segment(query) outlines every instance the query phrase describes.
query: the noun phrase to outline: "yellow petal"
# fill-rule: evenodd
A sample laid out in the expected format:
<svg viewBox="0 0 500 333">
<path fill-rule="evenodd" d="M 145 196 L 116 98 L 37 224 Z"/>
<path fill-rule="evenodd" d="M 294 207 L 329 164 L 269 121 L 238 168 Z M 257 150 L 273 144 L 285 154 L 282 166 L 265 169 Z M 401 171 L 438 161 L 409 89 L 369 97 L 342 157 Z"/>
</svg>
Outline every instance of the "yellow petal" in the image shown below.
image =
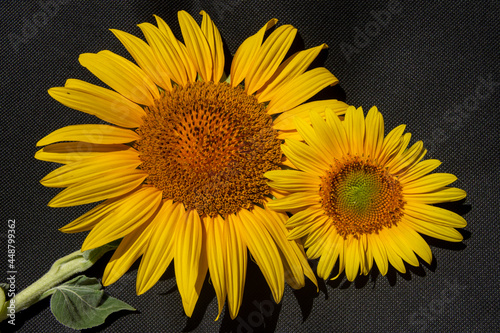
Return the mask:
<svg viewBox="0 0 500 333">
<path fill-rule="evenodd" d="M 152 223 L 154 225 L 149 242 L 145 249 L 137 275 L 136 291 L 139 296 L 154 286 L 164 273 L 170 264 L 174 256 L 175 233 L 175 229 L 178 223 L 184 223 L 180 220 L 185 211 L 181 203 L 174 203 L 170 200 L 163 202 Z"/>
<path fill-rule="evenodd" d="M 98 223 L 109 213 L 114 210 L 121 205 L 123 200 L 124 196 L 120 196 L 115 198 L 109 199 L 98 205 L 86 213 L 76 219 L 58 230 L 67 233 L 73 233 L 91 230 L 94 226 Z"/>
<path fill-rule="evenodd" d="M 277 28 L 264 42 L 258 50 L 245 78 L 245 90 L 248 95 L 251 95 L 263 86 L 272 76 L 284 58 L 294 39 L 297 32 L 297 30 L 290 25 L 285 25 Z"/>
<path fill-rule="evenodd" d="M 374 157 L 382 163 L 383 163 L 389 159 L 397 150 L 401 144 L 401 137 L 405 129 L 406 125 L 400 125 L 392 130 L 385 138 L 383 142 L 382 148 L 379 156 Z"/>
<path fill-rule="evenodd" d="M 145 94 L 151 103 L 150 93 L 153 99 L 153 104 L 144 104 L 147 105 L 153 105 L 155 100 L 159 99 L 160 95 L 159 89 L 150 77 L 139 67 L 130 61 L 108 50 L 104 50 L 97 53 L 99 55 L 103 57 L 108 59 L 110 66 L 116 66 L 116 70 L 123 70 L 130 74 L 136 81 L 136 84 L 139 83 L 146 88 L 149 93 L 145 93 Z M 142 90 L 142 88 L 136 87 L 135 88 L 134 96 L 135 94 L 136 96 L 138 88 Z"/>
<path fill-rule="evenodd" d="M 440 188 L 448 185 L 452 183 L 458 179 L 455 175 L 447 173 L 433 173 L 435 174 L 430 174 L 418 179 L 404 185 L 403 190 L 403 195 L 410 194 L 425 193 L 434 191 Z"/>
<path fill-rule="evenodd" d="M 346 241 L 345 254 L 345 268 L 346 276 L 349 281 L 353 281 L 357 277 L 360 266 L 360 258 L 362 254 L 360 250 L 360 240 L 355 238 L 351 234 Z"/>
<path fill-rule="evenodd" d="M 309 117 L 311 112 L 316 112 L 323 117 L 325 116 L 325 110 L 328 108 L 338 115 L 344 114 L 348 107 L 348 104 L 334 99 L 324 100 L 310 102 L 302 104 L 277 116 L 273 123 L 273 127 L 281 131 L 293 130 L 295 129 L 294 118 L 299 117 L 303 119 L 307 122 L 310 122 Z"/>
<path fill-rule="evenodd" d="M 130 150 L 135 150 L 131 147 L 126 145 L 118 144 L 103 145 L 80 142 L 67 142 L 63 143 L 58 143 L 47 146 L 37 151 L 34 157 L 39 160 L 64 164 L 68 164 L 74 162 L 87 158 L 99 156 L 113 152 L 120 152 Z"/>
<path fill-rule="evenodd" d="M 319 195 L 314 192 L 306 192 L 304 193 L 294 193 L 282 198 L 274 200 L 268 203 L 268 205 L 271 209 L 281 211 L 288 211 L 303 208 L 317 204 L 318 204 L 319 200 Z"/>
<path fill-rule="evenodd" d="M 165 36 L 168 40 L 172 42 L 176 40 L 178 40 L 177 39 L 172 31 L 168 25 L 162 18 L 157 15 L 152 15 L 155 17 L 156 21 L 156 25 L 158 25 L 158 29 L 165 34 Z"/>
<path fill-rule="evenodd" d="M 379 240 L 380 240 L 379 244 L 383 244 L 389 261 L 393 267 L 401 273 L 407 272 L 402 259 L 393 248 L 397 248 L 390 237 L 389 237 L 385 231 L 388 229 L 384 229 L 379 232 Z"/>
<path fill-rule="evenodd" d="M 152 80 L 161 88 L 168 91 L 172 89 L 172 87 L 170 79 L 162 69 L 159 64 L 151 47 L 141 39 L 137 37 L 122 31 L 114 29 L 110 29 L 125 47 L 137 63 Z"/>
<path fill-rule="evenodd" d="M 313 231 L 328 225 L 329 222 L 331 222 L 329 217 L 325 215 L 321 215 L 316 218 L 317 219 L 312 220 L 306 224 L 302 224 L 295 227 L 291 230 L 288 236 L 289 239 L 299 239 L 307 236 Z"/>
<path fill-rule="evenodd" d="M 285 274 L 285 280 L 292 288 L 297 289 L 303 287 L 305 283 L 304 275 L 311 279 L 317 286 L 317 283 L 313 273 L 307 261 L 303 248 L 295 241 L 287 241 L 288 230 L 285 227 L 285 223 L 288 218 L 286 214 L 274 212 L 268 209 L 263 209 L 259 207 L 255 207 L 254 212 L 259 215 L 262 221 L 268 221 L 263 224 L 269 232 L 278 248 L 283 262 Z"/>
<path fill-rule="evenodd" d="M 343 123 L 346 130 L 347 138 L 349 143 L 350 149 L 350 153 L 354 155 L 361 156 L 364 152 L 365 121 L 362 109 L 361 107 L 357 109 L 351 107 L 347 113 L 346 111 L 345 119 Z"/>
<path fill-rule="evenodd" d="M 322 252 L 321 257 L 318 263 L 317 272 L 319 277 L 325 280 L 329 278 L 337 260 L 340 255 L 340 259 L 342 262 L 344 255 L 343 251 L 344 247 L 344 241 L 343 237 L 339 235 L 332 229 L 331 229 L 325 240 L 325 244 Z M 339 274 L 342 272 L 341 265 L 339 269 Z"/>
<path fill-rule="evenodd" d="M 402 170 L 409 168 L 423 158 L 427 151 L 423 147 L 422 141 L 418 141 L 410 148 L 404 152 L 398 160 L 394 160 L 389 163 L 385 165 L 388 167 L 390 173 L 394 174 L 398 174 L 405 171 Z"/>
<path fill-rule="evenodd" d="M 185 11 L 178 11 L 178 18 L 184 41 L 190 58 L 198 72 L 204 81 L 212 81 L 213 65 L 213 61 L 210 47 L 204 34 L 194 19 Z"/>
<path fill-rule="evenodd" d="M 364 141 L 364 150 L 366 155 L 372 158 L 378 156 L 382 147 L 383 142 L 384 138 L 384 123 L 382 114 L 378 111 L 377 107 L 373 106 L 369 111 L 366 117 L 365 126 L 366 124 L 366 138 Z"/>
<path fill-rule="evenodd" d="M 408 202 L 413 202 L 425 204 L 433 204 L 445 202 L 457 201 L 462 199 L 466 197 L 466 193 L 464 190 L 456 188 L 447 188 L 447 187 L 432 192 L 422 193 L 417 193 L 405 194 L 404 197 Z"/>
<path fill-rule="evenodd" d="M 413 250 L 406 241 L 406 238 L 402 234 L 402 230 L 395 226 L 396 227 L 387 228 L 383 231 L 390 240 L 390 243 L 393 249 L 398 255 L 400 257 L 406 262 L 413 266 L 418 266 L 419 264 L 418 260 L 413 251 Z"/>
<path fill-rule="evenodd" d="M 327 153 L 328 149 L 325 142 L 319 136 L 316 130 L 312 128 L 309 124 L 302 119 L 297 116 L 294 121 L 296 126 L 297 130 L 303 139 L 308 145 L 315 154 L 317 158 L 318 162 L 322 162 L 322 169 L 326 170 L 335 163 L 335 159 L 331 155 Z M 315 117 L 312 114 L 311 117 Z M 321 117 L 318 114 L 317 117 Z"/>
<path fill-rule="evenodd" d="M 345 257 L 346 249 L 346 242 L 343 238 L 339 238 L 342 240 L 342 243 L 339 243 L 336 252 L 338 251 L 339 253 L 338 257 L 339 259 L 339 267 L 337 275 L 331 278 L 330 279 L 330 280 L 334 280 L 338 278 L 344 271 L 346 263 Z"/>
<path fill-rule="evenodd" d="M 165 36 L 169 41 L 173 43 L 174 41 L 178 41 L 177 40 L 172 31 L 166 22 L 160 17 L 156 15 L 152 15 L 155 17 L 158 27 L 158 28 Z"/>
<path fill-rule="evenodd" d="M 65 87 L 56 87 L 48 90 L 49 95 L 64 105 L 79 111 L 94 115 L 99 118 L 115 125 L 130 128 L 139 127 L 143 122 L 142 118 L 146 115 L 143 109 L 138 105 L 132 102 L 116 92 L 78 80 L 71 79 L 66 82 Z"/>
<path fill-rule="evenodd" d="M 159 96 L 158 90 L 150 78 L 138 67 L 129 61 L 109 51 L 102 51 L 97 54 L 86 53 L 80 55 L 79 60 L 80 64 L 89 70 L 102 81 L 125 97 L 138 104 L 150 106 L 154 105 L 154 98 Z"/>
<path fill-rule="evenodd" d="M 150 223 L 144 223 L 129 234 L 125 236 L 111 258 L 105 269 L 102 280 L 105 287 L 115 282 L 129 270 L 132 265 L 143 253 L 148 243 L 152 228 Z"/>
<path fill-rule="evenodd" d="M 302 141 L 303 139 L 298 132 L 294 129 L 295 130 L 285 131 L 279 131 L 278 134 L 278 139 L 282 140 L 291 139 L 299 141 Z M 293 168 L 295 166 L 291 165 L 287 165 Z M 286 165 L 288 164 L 284 163 L 282 164 Z"/>
<path fill-rule="evenodd" d="M 40 181 L 44 186 L 51 187 L 66 187 L 78 182 L 84 182 L 93 178 L 102 173 L 120 169 L 128 169 L 133 170 L 142 163 L 135 148 L 127 151 L 116 152 L 112 152 L 99 156 L 89 158 L 65 165 L 51 172 Z"/>
<path fill-rule="evenodd" d="M 397 229 L 399 233 L 398 236 L 401 240 L 403 242 L 418 255 L 422 259 L 430 265 L 432 261 L 432 253 L 430 247 L 422 237 L 405 223 L 401 223 L 394 229 Z"/>
<path fill-rule="evenodd" d="M 271 100 L 275 96 L 277 91 L 286 83 L 303 73 L 318 55 L 322 49 L 324 49 L 328 47 L 325 43 L 316 47 L 301 51 L 296 53 L 284 61 L 279 67 L 261 92 L 258 92 L 256 96 L 259 103 L 262 103 Z"/>
<path fill-rule="evenodd" d="M 318 152 L 313 149 L 305 144 L 296 140 L 290 139 L 285 140 L 286 145 L 281 145 L 283 151 L 286 156 L 293 164 L 297 168 L 311 174 L 318 176 L 323 176 L 328 168 L 329 170 L 329 165 L 324 161 L 319 158 Z"/>
<path fill-rule="evenodd" d="M 242 222 L 239 226 L 242 235 L 249 250 L 263 274 L 270 288 L 276 303 L 280 302 L 284 289 L 284 273 L 283 266 L 280 255 L 272 238 L 264 226 L 259 217 L 244 209 L 241 209 L 238 215 Z"/>
<path fill-rule="evenodd" d="M 124 169 L 122 170 L 116 170 L 109 172 L 102 173 L 97 177 L 85 182 L 73 184 L 61 192 L 50 201 L 48 205 L 51 207 L 66 207 L 70 206 L 81 205 L 119 196 L 131 191 L 142 183 L 147 176 L 145 172 L 138 170 L 132 170 Z"/>
<path fill-rule="evenodd" d="M 143 23 L 138 25 L 142 31 L 152 49 L 157 61 L 160 65 L 158 69 L 166 73 L 165 75 L 170 78 L 179 85 L 184 86 L 189 81 L 188 74 L 186 71 L 186 65 L 183 60 L 183 58 L 177 49 L 179 48 L 176 41 L 169 40 L 158 28 L 151 24 L 147 23 Z"/>
<path fill-rule="evenodd" d="M 217 296 L 218 304 L 218 314 L 216 320 L 218 319 L 225 303 L 226 293 L 226 287 L 225 272 L 226 268 L 225 259 L 225 250 L 226 246 L 224 236 L 224 227 L 225 221 L 219 215 L 214 218 L 207 217 L 204 220 L 206 228 L 207 240 L 207 258 L 211 281 Z"/>
<path fill-rule="evenodd" d="M 368 247 L 368 243 L 367 234 L 361 234 L 359 239 L 360 251 L 361 255 L 360 256 L 360 262 L 361 270 L 362 274 L 366 276 L 369 272 L 371 269 L 373 262 L 373 256 L 372 249 Z"/>
<path fill-rule="evenodd" d="M 143 187 L 124 198 L 118 206 L 98 223 L 92 230 L 86 238 L 82 246 L 83 251 L 90 249 L 96 248 L 103 245 L 120 238 L 130 233 L 141 225 L 147 222 L 149 218 L 155 214 L 161 202 L 161 192 L 153 187 Z"/>
<path fill-rule="evenodd" d="M 382 243 L 378 234 L 371 234 L 367 236 L 368 243 L 368 247 L 370 247 L 372 251 L 373 257 L 382 276 L 386 276 L 388 269 L 388 261 L 386 249 L 383 243 Z"/>
<path fill-rule="evenodd" d="M 273 114 L 285 112 L 299 105 L 315 95 L 320 91 L 326 87 L 338 83 L 338 79 L 325 68 L 316 68 L 306 72 L 284 84 L 276 93 L 265 110 L 269 114 Z"/>
<path fill-rule="evenodd" d="M 314 176 L 302 171 L 294 170 L 273 170 L 265 173 L 264 176 L 272 180 L 269 184 L 271 186 L 278 189 L 290 191 L 315 190 L 319 190 L 319 186 L 321 182 L 321 180 L 318 176 Z"/>
<path fill-rule="evenodd" d="M 190 293 L 187 297 L 185 302 L 183 302 L 185 311 L 187 316 L 191 317 L 202 289 L 204 281 L 208 271 L 207 254 L 206 249 L 206 237 L 205 230 L 203 227 L 203 239 L 201 255 L 199 261 L 199 268 L 197 277 L 194 286 L 190 291 Z"/>
<path fill-rule="evenodd" d="M 407 147 L 410 141 L 411 137 L 411 133 L 406 133 L 402 135 L 392 151 L 392 153 L 387 155 L 383 156 L 379 162 L 381 166 L 382 165 L 386 166 L 391 172 L 393 166 L 397 164 L 402 158 L 408 150 L 407 151 Z M 418 142 L 416 146 L 415 144 L 413 148 L 417 148 Z"/>
<path fill-rule="evenodd" d="M 384 165 L 386 165 L 390 167 L 392 166 L 401 159 L 404 154 L 408 151 L 407 148 L 411 138 L 411 133 L 405 133 L 401 138 L 398 146 L 394 154 L 383 161 Z"/>
<path fill-rule="evenodd" d="M 139 136 L 133 131 L 109 125 L 91 124 L 93 125 L 73 125 L 64 127 L 54 131 L 37 142 L 37 146 L 42 146 L 61 141 L 80 141 L 95 144 L 117 144 L 128 143 L 139 139 Z"/>
<path fill-rule="evenodd" d="M 421 162 L 413 166 L 409 169 L 404 171 L 403 173 L 398 176 L 398 179 L 404 187 L 404 184 L 409 183 L 426 175 L 436 169 L 441 163 L 439 160 L 434 159 L 430 159 Z"/>
<path fill-rule="evenodd" d="M 324 214 L 324 213 L 323 209 L 316 207 L 310 207 L 306 209 L 305 209 L 294 214 L 286 221 L 286 227 L 288 228 L 292 228 L 311 223 Z"/>
<path fill-rule="evenodd" d="M 391 173 L 393 173 L 397 170 L 399 165 L 406 162 L 405 157 L 412 156 L 416 154 L 418 155 L 422 150 L 423 146 L 421 141 L 416 142 L 411 148 L 407 149 L 407 145 L 408 145 L 411 137 L 411 133 L 405 133 L 401 139 L 400 144 L 393 155 L 389 158 L 384 161 L 385 166 L 388 168 Z"/>
<path fill-rule="evenodd" d="M 307 259 L 307 254 L 306 256 L 302 243 L 298 240 L 296 240 L 291 243 L 296 245 L 294 245 L 294 249 L 297 248 L 296 252 L 299 251 L 301 252 L 297 254 L 301 263 L 304 275 L 312 282 L 313 282 L 316 287 L 316 292 L 319 292 L 319 286 L 316 277 L 315 273 L 313 272 Z M 304 287 L 296 281 L 295 284 L 292 283 L 292 279 L 296 280 L 298 279 L 291 274 L 294 274 L 289 265 L 291 264 L 285 263 L 285 280 L 292 288 L 297 289 Z"/>
<path fill-rule="evenodd" d="M 270 195 L 275 198 L 281 198 L 289 194 L 289 192 L 287 191 L 279 190 L 271 188 L 270 189 Z"/>
<path fill-rule="evenodd" d="M 335 232 L 335 228 L 328 225 L 325 225 L 322 227 L 312 231 L 305 239 L 304 247 L 307 247 L 307 255 L 309 259 L 315 259 L 321 256 L 324 250 L 329 243 L 327 240 L 329 239 L 331 233 Z"/>
<path fill-rule="evenodd" d="M 264 37 L 265 32 L 272 27 L 277 23 L 277 19 L 273 18 L 266 23 L 256 34 L 252 36 L 247 38 L 240 46 L 237 50 L 233 58 L 230 71 L 231 86 L 234 87 L 238 86 L 245 78 L 247 75 L 248 71 L 254 60 L 254 59 L 260 48 Z"/>
<path fill-rule="evenodd" d="M 242 301 L 243 294 L 246 275 L 247 263 L 247 248 L 241 234 L 239 225 L 241 222 L 238 218 L 232 215 L 228 215 L 226 218 L 226 224 L 224 228 L 224 243 L 226 244 L 225 253 L 226 273 L 227 295 L 229 311 L 231 319 L 236 318 Z"/>
<path fill-rule="evenodd" d="M 330 129 L 331 133 L 330 137 L 332 141 L 336 142 L 336 147 L 342 152 L 342 156 L 348 155 L 349 151 L 349 143 L 347 137 L 346 131 L 338 115 L 331 110 L 326 108 L 325 114 L 326 122 Z M 354 106 L 349 106 L 346 111 L 354 109 Z"/>
<path fill-rule="evenodd" d="M 316 243 L 324 243 L 326 239 L 325 237 L 331 232 L 336 229 L 335 228 L 331 223 L 327 223 L 322 226 L 313 230 L 311 230 L 311 233 L 304 238 L 304 247 L 309 248 L 316 245 Z"/>
<path fill-rule="evenodd" d="M 316 133 L 322 148 L 323 154 L 328 156 L 328 161 L 332 164 L 334 164 L 335 159 L 342 159 L 341 149 L 338 142 L 333 136 L 329 127 L 321 115 L 315 112 L 311 112 L 310 117 L 311 122 L 313 125 L 315 133 Z"/>
<path fill-rule="evenodd" d="M 413 203 L 407 203 L 404 207 L 404 213 L 415 218 L 422 220 L 427 221 L 444 226 L 456 228 L 462 228 L 466 227 L 467 223 L 465 219 L 461 216 L 449 210 L 437 207 L 430 205 L 417 203 L 411 202 Z"/>
<path fill-rule="evenodd" d="M 411 216 L 406 215 L 400 223 L 406 223 L 410 227 L 419 233 L 423 234 L 439 239 L 452 242 L 459 242 L 463 240 L 463 237 L 456 229 L 449 227 L 437 224 L 435 224 L 430 221 L 418 219 Z"/>
<path fill-rule="evenodd" d="M 202 223 L 196 210 L 190 210 L 184 214 L 184 217 L 177 224 L 175 235 L 176 239 L 175 246 L 175 258 L 174 263 L 176 279 L 179 291 L 182 298 L 184 309 L 188 317 L 190 317 L 195 306 L 192 302 L 192 294 L 200 273 L 200 262 L 203 238 Z"/>
<path fill-rule="evenodd" d="M 224 70 L 224 53 L 222 39 L 220 33 L 218 29 L 210 17 L 204 10 L 199 13 L 203 16 L 201 27 L 201 29 L 207 40 L 209 45 L 212 57 L 213 63 L 213 71 L 212 80 L 215 82 L 219 82 L 222 77 Z"/>
<path fill-rule="evenodd" d="M 170 28 L 165 21 L 156 15 L 154 15 L 159 29 L 166 37 L 171 42 L 173 47 L 176 49 L 177 53 L 185 67 L 187 74 L 188 78 L 188 82 L 195 82 L 197 78 L 197 72 L 195 67 L 193 63 L 190 59 L 186 46 L 177 39 L 174 35 Z"/>
</svg>

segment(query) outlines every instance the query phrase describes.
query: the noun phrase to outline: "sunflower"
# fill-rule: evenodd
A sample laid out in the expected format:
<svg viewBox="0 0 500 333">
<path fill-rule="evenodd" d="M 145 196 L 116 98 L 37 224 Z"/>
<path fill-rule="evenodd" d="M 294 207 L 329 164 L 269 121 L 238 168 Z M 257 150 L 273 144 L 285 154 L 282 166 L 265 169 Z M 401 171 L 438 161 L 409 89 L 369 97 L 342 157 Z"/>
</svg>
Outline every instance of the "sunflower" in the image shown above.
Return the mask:
<svg viewBox="0 0 500 333">
<path fill-rule="evenodd" d="M 74 79 L 67 80 L 65 86 L 48 89 L 50 96 L 68 107 L 94 115 L 111 124 L 72 125 L 56 130 L 39 141 L 37 146 L 47 146 L 35 153 L 37 159 L 65 164 L 40 180 L 44 186 L 66 188 L 49 202 L 50 207 L 64 207 L 104 201 L 60 230 L 67 233 L 90 231 L 82 246 L 83 251 L 123 238 L 107 266 L 103 278 L 104 285 L 109 285 L 121 277 L 141 255 L 136 287 L 138 295 L 144 293 L 157 282 L 174 258 L 176 280 L 186 315 L 191 316 L 208 271 L 217 296 L 219 316 L 227 297 L 230 316 L 235 319 L 241 305 L 249 251 L 265 278 L 277 303 L 282 297 L 285 281 L 295 289 L 305 285 L 305 276 L 316 283 L 301 243 L 287 240 L 288 231 L 284 225 L 288 215 L 268 209 L 267 204 L 273 194 L 263 173 L 281 168 L 280 138 L 297 135 L 290 121 L 291 116 L 303 115 L 310 109 L 323 112 L 326 105 L 334 105 L 338 113 L 346 112 L 347 104 L 334 100 L 305 102 L 325 87 L 339 82 L 326 68 L 307 69 L 326 44 L 296 53 L 285 59 L 296 34 L 296 29 L 289 25 L 279 26 L 265 38 L 266 32 L 278 22 L 274 18 L 254 35 L 245 40 L 235 53 L 228 77 L 224 72 L 225 62 L 221 35 L 209 16 L 203 10 L 201 28 L 188 13 L 181 11 L 178 16 L 184 43 L 178 40 L 164 21 L 156 16 L 157 26 L 147 23 L 139 24 L 147 42 L 123 31 L 111 30 L 123 44 L 137 64 L 109 51 L 80 55 L 79 62 L 113 90 Z"/>
<path fill-rule="evenodd" d="M 317 268 L 318 277 L 328 279 L 338 259 L 338 277 L 344 270 L 348 280 L 353 281 L 359 273 L 367 275 L 375 262 L 382 276 L 387 273 L 389 263 L 400 272 L 405 273 L 404 261 L 416 267 L 420 264 L 417 255 L 427 263 L 432 261 L 431 250 L 420 234 L 452 242 L 462 241 L 462 236 L 455 228 L 466 227 L 466 222 L 461 216 L 432 204 L 461 200 L 467 195 L 462 189 L 446 187 L 457 179 L 454 175 L 446 173 L 429 173 L 441 165 L 438 160 L 432 159 L 421 161 L 426 152 L 421 141 L 407 148 L 411 137 L 409 133 L 403 134 L 405 126 L 396 127 L 384 139 L 384 125 L 382 116 L 374 106 L 365 117 L 361 108 L 348 107 L 344 121 L 327 109 L 326 119 L 313 111 L 310 116 L 311 126 L 299 117 L 295 119 L 298 132 L 305 142 L 287 138 L 281 148 L 295 169 L 267 171 L 265 176 L 270 179 L 270 186 L 288 194 L 269 203 L 268 207 L 280 211 L 287 211 L 295 214 L 285 223 L 291 230 L 288 239 L 293 240 L 304 238 L 307 256 L 312 260 L 320 257 Z"/>
</svg>

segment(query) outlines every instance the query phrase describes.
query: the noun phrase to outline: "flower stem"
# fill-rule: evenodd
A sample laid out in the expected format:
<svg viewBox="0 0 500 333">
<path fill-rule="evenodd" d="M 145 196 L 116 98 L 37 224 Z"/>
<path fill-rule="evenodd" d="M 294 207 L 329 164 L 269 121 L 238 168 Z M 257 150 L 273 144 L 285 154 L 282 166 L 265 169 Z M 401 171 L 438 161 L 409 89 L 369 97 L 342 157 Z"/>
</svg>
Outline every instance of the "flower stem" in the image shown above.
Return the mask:
<svg viewBox="0 0 500 333">
<path fill-rule="evenodd" d="M 49 271 L 39 279 L 22 291 L 9 301 L 5 301 L 5 296 L 0 289 L 0 301 L 0 322 L 8 318 L 7 311 L 7 307 L 12 308 L 10 304 L 14 304 L 13 308 L 16 313 L 27 308 L 50 295 L 49 289 L 57 286 L 71 277 L 76 274 L 84 271 L 91 267 L 101 256 L 112 249 L 116 248 L 116 244 L 108 244 L 98 248 L 82 252 L 78 250 L 70 254 L 55 261 Z"/>
</svg>

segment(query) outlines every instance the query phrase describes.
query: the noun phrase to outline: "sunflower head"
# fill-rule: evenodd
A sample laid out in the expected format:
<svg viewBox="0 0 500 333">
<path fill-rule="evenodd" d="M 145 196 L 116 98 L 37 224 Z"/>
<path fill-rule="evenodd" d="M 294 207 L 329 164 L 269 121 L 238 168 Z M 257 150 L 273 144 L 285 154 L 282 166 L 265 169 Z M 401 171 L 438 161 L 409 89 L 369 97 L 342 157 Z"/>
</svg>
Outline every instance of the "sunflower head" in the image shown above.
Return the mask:
<svg viewBox="0 0 500 333">
<path fill-rule="evenodd" d="M 285 59 L 297 32 L 292 25 L 280 25 L 265 38 L 266 32 L 278 22 L 273 18 L 238 48 L 231 63 L 230 73 L 224 73 L 225 61 L 221 36 L 215 24 L 204 11 L 201 26 L 184 10 L 178 14 L 183 41 L 176 38 L 167 24 L 156 15 L 156 26 L 149 23 L 140 24 L 145 40 L 118 30 L 111 30 L 128 51 L 135 63 L 110 51 L 81 54 L 79 62 L 111 89 L 74 79 L 67 80 L 64 87 L 50 88 L 49 93 L 54 99 L 71 108 L 94 115 L 110 124 L 74 125 L 56 130 L 40 140 L 37 145 L 46 146 L 35 154 L 37 159 L 65 164 L 42 179 L 44 186 L 65 188 L 48 205 L 55 207 L 65 207 L 103 201 L 88 212 L 62 228 L 64 232 L 90 231 L 82 247 L 86 250 L 123 238 L 106 268 L 103 278 L 105 286 L 115 282 L 142 256 L 137 279 L 137 293 L 142 294 L 157 282 L 174 258 L 176 279 L 186 315 L 192 314 L 207 272 L 217 295 L 220 314 L 227 298 L 230 316 L 234 319 L 241 305 L 249 252 L 261 270 L 277 303 L 281 300 L 285 281 L 296 289 L 305 285 L 305 276 L 316 282 L 300 242 L 287 239 L 286 214 L 273 212 L 266 206 L 273 192 L 263 174 L 281 168 L 280 139 L 297 135 L 290 116 L 302 116 L 311 109 L 323 112 L 326 105 L 332 106 L 339 115 L 348 107 L 345 103 L 333 100 L 304 103 L 322 89 L 339 81 L 325 68 L 307 69 L 327 44 L 298 52 Z"/>
<path fill-rule="evenodd" d="M 409 148 L 410 134 L 403 134 L 404 126 L 397 127 L 384 137 L 383 117 L 374 106 L 365 118 L 361 108 L 348 107 L 344 121 L 328 109 L 324 118 L 314 111 L 310 115 L 311 125 L 298 117 L 294 119 L 299 133 L 304 142 L 288 138 L 282 148 L 293 169 L 269 171 L 265 175 L 271 180 L 270 185 L 277 190 L 286 191 L 286 195 L 268 204 L 272 209 L 296 213 L 286 222 L 291 231 L 288 239 L 304 238 L 309 258 L 319 258 L 318 275 L 325 279 L 329 277 L 336 262 L 339 261 L 339 274 L 345 269 L 347 277 L 351 282 L 359 273 L 368 274 L 374 261 L 383 275 L 387 274 L 388 262 L 401 272 L 405 272 L 404 261 L 414 266 L 419 264 L 417 255 L 430 264 L 432 257 L 430 249 L 419 233 L 450 241 L 462 241 L 462 235 L 454 229 L 466 226 L 465 220 L 457 214 L 433 205 L 437 203 L 460 200 L 466 196 L 463 190 L 446 187 L 457 178 L 447 173 L 430 173 L 441 164 L 436 160 L 422 160 L 426 152 L 420 141 Z"/>
</svg>

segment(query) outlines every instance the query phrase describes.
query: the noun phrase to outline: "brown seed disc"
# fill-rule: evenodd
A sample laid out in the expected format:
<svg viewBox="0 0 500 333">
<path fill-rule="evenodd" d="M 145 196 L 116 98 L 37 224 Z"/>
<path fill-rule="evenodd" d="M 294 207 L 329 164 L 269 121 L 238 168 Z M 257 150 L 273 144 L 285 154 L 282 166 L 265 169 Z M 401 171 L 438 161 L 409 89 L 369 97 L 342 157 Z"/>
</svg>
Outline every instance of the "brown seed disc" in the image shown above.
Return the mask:
<svg viewBox="0 0 500 333">
<path fill-rule="evenodd" d="M 256 97 L 248 96 L 240 87 L 234 88 L 225 83 L 196 82 L 183 87 L 176 87 L 171 91 L 163 93 L 154 107 L 147 109 L 148 116 L 144 120 L 144 124 L 136 131 L 141 137 L 135 145 L 143 162 L 140 167 L 150 174 L 145 181 L 163 191 L 163 197 L 181 202 L 189 209 L 196 209 L 200 215 L 214 216 L 235 213 L 244 208 L 249 209 L 255 203 L 261 203 L 265 195 L 269 194 L 269 188 L 263 175 L 266 171 L 278 169 L 281 159 L 280 142 L 277 138 L 277 133 L 272 127 L 272 119 L 265 111 L 265 107 L 257 102 Z"/>
</svg>

